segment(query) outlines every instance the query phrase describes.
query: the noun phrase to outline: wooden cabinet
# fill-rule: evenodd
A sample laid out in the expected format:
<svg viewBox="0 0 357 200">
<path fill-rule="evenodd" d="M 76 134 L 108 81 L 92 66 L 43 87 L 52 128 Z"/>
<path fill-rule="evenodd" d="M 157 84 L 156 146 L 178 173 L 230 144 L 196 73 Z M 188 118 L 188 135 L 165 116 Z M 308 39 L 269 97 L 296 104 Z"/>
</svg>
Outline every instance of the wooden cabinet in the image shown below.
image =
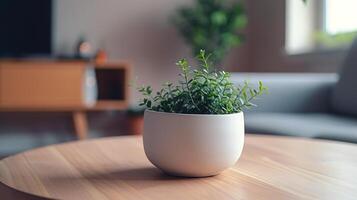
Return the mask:
<svg viewBox="0 0 357 200">
<path fill-rule="evenodd" d="M 85 70 L 85 63 L 76 62 L 78 63 L 45 62 L 0 62 L 0 109 L 3 110 L 54 110 L 54 111 L 84 107 L 85 103 L 83 99 L 83 95 L 82 86 L 84 82 Z"/>
<path fill-rule="evenodd" d="M 128 104 L 128 85 L 130 68 L 128 62 L 122 62 L 104 63 L 98 64 L 93 62 L 75 61 L 31 60 L 0 60 L 0 111 L 64 111 L 73 112 L 73 117 L 76 133 L 81 140 L 87 136 L 87 127 L 86 112 L 96 110 L 117 110 L 126 109 Z M 95 105 L 89 104 L 87 100 L 86 88 L 86 84 L 91 84 L 86 76 L 88 68 L 94 69 L 95 73 L 95 81 L 97 85 L 97 97 Z"/>
</svg>

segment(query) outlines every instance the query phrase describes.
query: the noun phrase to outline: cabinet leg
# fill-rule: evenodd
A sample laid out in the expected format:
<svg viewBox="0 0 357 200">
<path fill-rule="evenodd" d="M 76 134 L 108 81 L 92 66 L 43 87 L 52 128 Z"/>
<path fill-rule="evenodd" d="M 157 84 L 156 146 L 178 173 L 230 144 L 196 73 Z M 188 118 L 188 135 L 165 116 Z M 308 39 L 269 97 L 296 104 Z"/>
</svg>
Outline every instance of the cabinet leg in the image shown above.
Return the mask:
<svg viewBox="0 0 357 200">
<path fill-rule="evenodd" d="M 82 140 L 87 138 L 88 129 L 88 125 L 86 113 L 82 111 L 77 111 L 73 112 L 73 119 L 75 131 L 76 134 L 78 139 Z"/>
</svg>

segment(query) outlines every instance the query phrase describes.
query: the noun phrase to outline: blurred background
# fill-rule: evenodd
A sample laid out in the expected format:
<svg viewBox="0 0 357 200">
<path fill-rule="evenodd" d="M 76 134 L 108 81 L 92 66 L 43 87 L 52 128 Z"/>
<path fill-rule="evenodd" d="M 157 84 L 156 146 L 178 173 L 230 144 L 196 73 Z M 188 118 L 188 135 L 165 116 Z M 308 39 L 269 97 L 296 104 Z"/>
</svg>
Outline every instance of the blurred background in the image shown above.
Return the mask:
<svg viewBox="0 0 357 200">
<path fill-rule="evenodd" d="M 232 72 L 232 79 L 237 85 L 246 79 L 252 83 L 262 80 L 269 88 L 269 94 L 256 102 L 260 106 L 246 112 L 246 130 L 251 133 L 287 135 L 352 142 L 357 142 L 357 82 L 354 77 L 357 72 L 357 51 L 353 44 L 357 28 L 357 2 L 352 0 L 315 0 L 311 1 L 287 0 L 261 1 L 257 0 L 232 1 L 206 0 L 134 0 L 128 1 L 102 0 L 1 0 L 0 6 L 0 158 L 25 150 L 50 144 L 80 139 L 99 137 L 138 134 L 142 131 L 142 108 L 136 107 L 140 96 L 135 90 L 136 85 L 147 84 L 157 88 L 166 81 L 177 80 L 178 70 L 174 63 L 181 58 L 187 58 L 194 63 L 194 55 L 201 48 L 214 52 L 217 68 Z"/>
</svg>

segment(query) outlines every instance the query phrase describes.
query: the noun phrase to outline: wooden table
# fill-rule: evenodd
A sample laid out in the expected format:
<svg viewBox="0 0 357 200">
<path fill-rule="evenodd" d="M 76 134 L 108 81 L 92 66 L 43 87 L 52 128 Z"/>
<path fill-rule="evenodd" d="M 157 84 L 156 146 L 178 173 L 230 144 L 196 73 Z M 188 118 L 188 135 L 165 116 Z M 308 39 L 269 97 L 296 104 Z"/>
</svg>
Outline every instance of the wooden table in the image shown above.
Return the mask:
<svg viewBox="0 0 357 200">
<path fill-rule="evenodd" d="M 167 176 L 151 165 L 144 154 L 141 137 L 127 136 L 69 143 L 42 148 L 22 153 L 0 161 L 0 179 L 2 183 L 0 189 L 0 199 L 39 199 L 39 196 L 57 199 L 81 199 L 85 200 L 96 199 L 248 199 L 256 200 L 264 199 L 339 199 L 357 199 L 357 146 L 352 144 L 286 137 L 247 135 L 242 157 L 234 167 L 217 176 L 205 178 L 183 178 Z"/>
</svg>

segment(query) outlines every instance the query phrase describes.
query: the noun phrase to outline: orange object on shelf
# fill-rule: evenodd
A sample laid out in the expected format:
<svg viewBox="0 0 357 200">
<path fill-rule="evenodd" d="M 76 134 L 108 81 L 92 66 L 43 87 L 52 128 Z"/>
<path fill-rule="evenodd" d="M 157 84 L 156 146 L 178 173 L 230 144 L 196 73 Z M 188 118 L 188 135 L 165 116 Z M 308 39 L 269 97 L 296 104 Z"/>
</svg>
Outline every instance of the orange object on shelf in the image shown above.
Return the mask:
<svg viewBox="0 0 357 200">
<path fill-rule="evenodd" d="M 107 54 L 103 49 L 99 49 L 96 54 L 95 59 L 96 63 L 105 63 L 107 60 Z"/>
</svg>

